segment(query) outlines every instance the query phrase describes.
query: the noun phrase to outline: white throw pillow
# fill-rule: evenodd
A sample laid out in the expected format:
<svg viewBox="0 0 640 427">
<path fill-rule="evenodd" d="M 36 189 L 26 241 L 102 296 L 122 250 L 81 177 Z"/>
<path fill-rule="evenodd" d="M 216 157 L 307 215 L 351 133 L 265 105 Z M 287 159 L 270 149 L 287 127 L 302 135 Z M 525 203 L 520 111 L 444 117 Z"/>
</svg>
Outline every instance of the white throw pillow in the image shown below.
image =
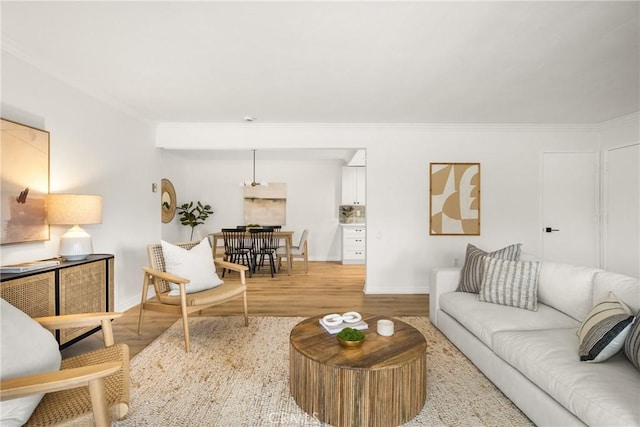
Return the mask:
<svg viewBox="0 0 640 427">
<path fill-rule="evenodd" d="M 602 362 L 613 356 L 623 348 L 627 336 L 632 326 L 634 318 L 630 310 L 614 293 L 610 292 L 605 300 L 595 306 L 587 316 L 578 331 L 580 360 L 590 362 Z"/>
<path fill-rule="evenodd" d="M 211 247 L 207 238 L 204 238 L 199 244 L 188 250 L 164 241 L 161 242 L 165 264 L 166 272 L 182 277 L 190 281 L 186 286 L 186 292 L 191 293 L 198 292 L 221 285 L 223 282 L 216 273 Z M 169 295 L 174 296 L 180 295 L 179 286 L 173 283 L 169 283 L 170 289 Z"/>
<path fill-rule="evenodd" d="M 60 369 L 61 357 L 58 344 L 53 335 L 25 313 L 4 300 L 0 298 L 0 379 L 5 379 L 28 375 L 57 371 Z M 24 425 L 40 402 L 44 394 L 39 394 L 21 398 L 8 400 L 0 402 L 0 426 L 20 426 Z"/>
</svg>

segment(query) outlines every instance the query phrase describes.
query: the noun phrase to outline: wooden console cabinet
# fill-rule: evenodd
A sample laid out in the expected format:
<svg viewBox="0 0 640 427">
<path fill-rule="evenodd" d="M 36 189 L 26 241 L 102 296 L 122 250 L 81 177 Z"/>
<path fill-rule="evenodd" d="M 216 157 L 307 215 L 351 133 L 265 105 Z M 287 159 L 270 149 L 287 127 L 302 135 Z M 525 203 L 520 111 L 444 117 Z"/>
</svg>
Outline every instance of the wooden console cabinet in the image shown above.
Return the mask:
<svg viewBox="0 0 640 427">
<path fill-rule="evenodd" d="M 109 254 L 94 254 L 81 261 L 63 261 L 57 266 L 24 273 L 6 274 L 0 274 L 1 289 L 0 296 L 7 301 L 32 317 L 37 317 L 67 314 L 110 311 L 114 311 L 114 256 Z M 86 337 L 99 330 L 100 328 L 85 327 L 56 331 L 56 338 L 61 348 L 65 347 Z"/>
</svg>

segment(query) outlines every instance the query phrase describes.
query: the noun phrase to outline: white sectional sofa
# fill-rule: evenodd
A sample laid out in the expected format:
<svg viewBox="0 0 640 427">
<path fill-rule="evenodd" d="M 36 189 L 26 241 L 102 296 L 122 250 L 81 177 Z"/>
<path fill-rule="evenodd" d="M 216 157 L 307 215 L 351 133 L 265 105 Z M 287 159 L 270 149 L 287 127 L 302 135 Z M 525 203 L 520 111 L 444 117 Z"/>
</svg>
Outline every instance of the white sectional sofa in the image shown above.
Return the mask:
<svg viewBox="0 0 640 427">
<path fill-rule="evenodd" d="M 430 299 L 430 320 L 455 345 L 510 399 L 536 424 L 542 426 L 640 426 L 640 372 L 625 356 L 622 351 L 606 361 L 598 363 L 581 362 L 579 356 L 577 330 L 594 305 L 605 299 L 611 290 L 637 315 L 640 310 L 640 286 L 637 279 L 596 269 L 542 261 L 539 274 L 536 311 L 479 301 L 476 293 L 456 292 L 460 276 L 460 268 L 437 269 L 432 272 Z"/>
</svg>

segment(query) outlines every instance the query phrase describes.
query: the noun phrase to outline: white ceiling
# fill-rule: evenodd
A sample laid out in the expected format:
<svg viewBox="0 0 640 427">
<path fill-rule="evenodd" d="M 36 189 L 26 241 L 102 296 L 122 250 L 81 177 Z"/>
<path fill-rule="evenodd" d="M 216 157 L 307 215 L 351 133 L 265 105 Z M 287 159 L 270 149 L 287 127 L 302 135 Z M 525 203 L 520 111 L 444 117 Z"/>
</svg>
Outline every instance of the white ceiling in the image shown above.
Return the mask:
<svg viewBox="0 0 640 427">
<path fill-rule="evenodd" d="M 240 122 L 250 114 L 259 123 L 599 123 L 639 111 L 640 14 L 639 1 L 559 2 L 356 1 L 222 2 L 206 1 L 20 2 L 2 1 L 2 39 L 3 49 L 115 105 L 155 122 Z"/>
</svg>

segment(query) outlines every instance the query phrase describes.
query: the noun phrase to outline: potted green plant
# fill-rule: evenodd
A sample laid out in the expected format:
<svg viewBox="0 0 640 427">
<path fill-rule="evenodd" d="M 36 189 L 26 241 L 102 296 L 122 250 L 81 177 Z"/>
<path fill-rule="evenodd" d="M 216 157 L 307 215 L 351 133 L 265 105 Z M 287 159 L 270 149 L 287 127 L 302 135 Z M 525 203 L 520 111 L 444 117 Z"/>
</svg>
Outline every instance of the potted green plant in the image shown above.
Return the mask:
<svg viewBox="0 0 640 427">
<path fill-rule="evenodd" d="M 362 344 L 365 339 L 365 334 L 361 331 L 350 327 L 346 327 L 340 331 L 337 335 L 337 339 L 340 344 L 344 347 L 356 347 Z"/>
<path fill-rule="evenodd" d="M 191 234 L 190 238 L 192 241 L 195 227 L 204 223 L 208 216 L 214 213 L 210 205 L 203 205 L 199 200 L 195 206 L 193 201 L 188 203 L 185 203 L 178 208 L 179 220 L 182 225 L 191 227 Z"/>
<path fill-rule="evenodd" d="M 354 220 L 351 219 L 355 212 L 355 210 L 353 206 L 341 206 L 341 213 L 345 219 L 345 223 L 350 223 Z"/>
</svg>

